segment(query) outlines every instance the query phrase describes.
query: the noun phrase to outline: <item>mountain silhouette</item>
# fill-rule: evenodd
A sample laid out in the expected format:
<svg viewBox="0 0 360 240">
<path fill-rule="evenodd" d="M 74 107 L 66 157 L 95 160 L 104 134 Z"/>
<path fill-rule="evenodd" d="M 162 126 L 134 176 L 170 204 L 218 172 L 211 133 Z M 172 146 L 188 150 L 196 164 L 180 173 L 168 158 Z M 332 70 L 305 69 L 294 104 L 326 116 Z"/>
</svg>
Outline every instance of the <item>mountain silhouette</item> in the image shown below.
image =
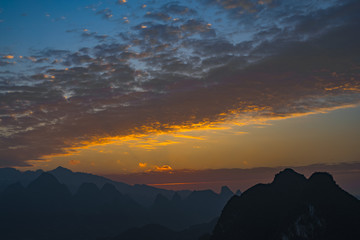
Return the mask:
<svg viewBox="0 0 360 240">
<path fill-rule="evenodd" d="M 174 194 L 171 200 L 161 194 L 158 194 L 149 210 L 150 210 L 150 214 L 153 218 L 153 223 L 155 223 L 178 231 L 190 226 L 210 221 L 221 214 L 221 211 L 227 202 L 234 194 L 226 187 L 222 187 L 222 191 L 218 194 L 211 190 L 192 191 L 186 198 L 181 198 L 179 194 Z"/>
<path fill-rule="evenodd" d="M 186 196 L 183 191 L 179 193 L 175 192 L 169 197 L 162 194 L 162 190 L 142 185 L 134 186 L 135 192 L 142 188 L 145 192 L 138 195 L 159 192 L 152 202 L 146 206 L 140 204 L 129 195 L 120 192 L 115 185 L 98 176 L 76 173 L 61 167 L 49 172 L 37 171 L 28 173 L 32 176 L 40 175 L 26 185 L 19 182 L 13 183 L 0 192 L 0 239 L 34 239 L 38 240 L 55 239 L 94 240 L 99 237 L 114 236 L 127 229 L 153 224 L 154 226 L 161 225 L 176 236 L 191 226 L 205 223 L 219 216 L 223 207 L 230 197 L 231 191 L 224 186 L 220 195 L 210 190 L 192 192 Z M 196 228 L 205 230 L 193 230 L 186 232 L 191 238 L 211 232 L 206 223 L 204 228 Z M 64 182 L 69 183 L 72 178 L 76 184 L 82 184 L 72 193 Z M 21 172 L 10 170 L 11 176 L 18 179 L 22 177 Z M 90 179 L 96 182 L 82 182 Z M 104 184 L 99 184 L 99 178 Z"/>
<path fill-rule="evenodd" d="M 47 172 L 55 177 L 60 183 L 65 184 L 72 193 L 76 193 L 80 186 L 84 183 L 93 183 L 100 189 L 107 183 L 114 185 L 117 190 L 123 194 L 127 195 L 142 205 L 147 207 L 151 205 L 158 194 L 160 193 L 170 199 L 174 193 L 174 191 L 156 188 L 142 184 L 131 185 L 124 183 L 111 180 L 104 177 L 82 172 L 73 172 L 70 170 L 60 166 L 55 169 Z M 27 186 L 43 173 L 43 170 L 21 172 L 21 171 L 11 168 L 0 168 L 0 192 L 4 191 L 6 187 L 19 181 L 23 186 Z M 180 191 L 179 194 L 186 195 L 190 194 L 190 191 Z"/>
<path fill-rule="evenodd" d="M 150 223 L 149 217 L 147 211 L 141 206 L 129 197 L 122 194 L 112 185 L 107 183 L 100 189 L 93 183 L 83 183 L 75 194 L 71 194 L 66 185 L 59 182 L 51 173 L 44 172 L 25 187 L 19 182 L 8 186 L 5 190 L 0 193 L 0 239 L 70 239 L 85 239 L 83 240 L 95 239 L 100 236 L 115 234 L 122 230 L 132 227 Z"/>
<path fill-rule="evenodd" d="M 222 186 L 220 193 L 221 198 L 228 200 L 235 194 L 226 186 Z"/>
<path fill-rule="evenodd" d="M 6 187 L 10 185 L 18 182 L 25 186 L 26 186 L 31 182 L 37 178 L 43 172 L 42 170 L 32 171 L 28 171 L 22 172 L 16 169 L 12 168 L 0 168 L 0 192 L 2 192 Z"/>
<path fill-rule="evenodd" d="M 327 173 L 315 173 L 308 179 L 291 169 L 287 169 L 277 174 L 271 184 L 258 184 L 244 192 L 241 196 L 233 196 L 224 209 L 210 239 L 215 240 L 250 239 L 255 240 L 260 239 L 264 240 L 269 239 L 312 239 L 317 240 L 348 239 L 360 239 L 360 201 L 343 190 L 338 186 L 331 175 Z"/>
<path fill-rule="evenodd" d="M 58 211 L 66 207 L 66 205 L 70 199 L 71 193 L 65 185 L 60 183 L 54 176 L 48 173 L 44 172 L 41 175 L 27 186 L 26 191 L 28 201 L 32 204 L 31 208 L 35 211 L 45 211 L 48 213 L 54 211 Z"/>
<path fill-rule="evenodd" d="M 44 172 L 39 177 L 29 184 L 27 188 L 30 193 L 35 194 L 45 194 L 49 196 L 51 195 L 55 197 L 57 197 L 64 194 L 65 195 L 70 195 L 70 193 L 67 187 L 63 184 L 62 184 L 51 174 Z"/>
<path fill-rule="evenodd" d="M 158 224 L 150 224 L 140 227 L 128 229 L 117 236 L 112 238 L 105 238 L 101 240 L 141 240 L 145 239 L 150 240 L 198 240 L 202 236 L 210 233 L 214 227 L 217 221 L 217 218 L 209 222 L 192 226 L 186 229 L 179 231 L 173 230 Z"/>
</svg>

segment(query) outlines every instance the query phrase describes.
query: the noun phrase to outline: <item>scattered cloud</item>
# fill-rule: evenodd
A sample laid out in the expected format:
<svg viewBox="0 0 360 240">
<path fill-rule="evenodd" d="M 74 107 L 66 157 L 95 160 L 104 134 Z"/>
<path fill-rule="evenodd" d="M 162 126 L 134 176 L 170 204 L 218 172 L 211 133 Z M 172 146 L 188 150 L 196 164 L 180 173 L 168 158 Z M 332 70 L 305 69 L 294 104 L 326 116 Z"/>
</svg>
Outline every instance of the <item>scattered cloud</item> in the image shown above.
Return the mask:
<svg viewBox="0 0 360 240">
<path fill-rule="evenodd" d="M 164 166 L 154 166 L 154 171 L 159 172 L 171 172 L 173 170 L 171 166 L 167 165 L 162 165 Z"/>
<path fill-rule="evenodd" d="M 153 12 L 149 12 L 144 16 L 147 18 L 148 18 L 161 21 L 167 21 L 171 20 L 171 18 L 168 14 L 160 12 L 152 13 Z"/>
<path fill-rule="evenodd" d="M 123 4 L 127 3 L 127 0 L 117 0 L 118 5 L 119 4 Z"/>
<path fill-rule="evenodd" d="M 112 9 L 111 11 L 109 8 L 105 8 L 107 9 L 104 9 L 97 11 L 97 14 L 100 15 L 105 19 L 109 19 L 113 17 Z"/>
<path fill-rule="evenodd" d="M 358 9 L 360 5 L 358 1 L 331 2 L 319 1 L 307 8 L 308 1 L 294 1 L 294 5 L 281 1 L 252 1 L 246 0 L 205 1 L 216 13 L 234 17 L 230 21 L 224 17 L 225 25 L 215 21 L 215 17 L 206 18 L 185 3 L 170 2 L 157 9 L 151 9 L 150 4 L 136 16 L 121 17 L 120 21 L 135 19 L 115 33 L 101 34 L 81 26 L 75 30 L 86 44 L 77 50 L 54 49 L 48 48 L 23 56 L 20 62 L 31 69 L 28 74 L 17 72 L 0 74 L 0 110 L 0 165 L 5 166 L 22 166 L 30 164 L 29 160 L 39 161 L 48 156 L 67 153 L 90 144 L 99 144 L 99 139 L 124 138 L 135 135 L 140 136 L 163 133 L 174 133 L 197 128 L 216 128 L 219 124 L 236 120 L 239 125 L 249 123 L 248 119 L 281 119 L 343 106 L 358 104 L 360 100 L 359 49 L 357 42 L 360 42 Z M 177 141 L 162 141 L 158 139 L 152 142 L 147 141 L 133 145 L 151 149 L 177 143 Z M 14 62 L 10 62 L 17 53 L 8 50 L 1 55 L 0 67 L 10 69 Z M 94 13 L 108 20 L 117 10 L 93 5 Z M 179 138 L 189 138 L 186 134 L 177 133 Z M 190 137 L 199 141 L 202 137 Z M 168 20 L 178 17 L 179 21 Z M 123 5 L 127 1 L 117 1 Z M 143 15 L 148 9 L 150 14 Z"/>
<path fill-rule="evenodd" d="M 12 55 L 7 55 L 3 56 L 3 59 L 14 59 L 14 56 Z"/>
<path fill-rule="evenodd" d="M 138 164 L 140 168 L 145 168 L 147 165 L 147 163 L 141 163 L 141 162 Z"/>
</svg>

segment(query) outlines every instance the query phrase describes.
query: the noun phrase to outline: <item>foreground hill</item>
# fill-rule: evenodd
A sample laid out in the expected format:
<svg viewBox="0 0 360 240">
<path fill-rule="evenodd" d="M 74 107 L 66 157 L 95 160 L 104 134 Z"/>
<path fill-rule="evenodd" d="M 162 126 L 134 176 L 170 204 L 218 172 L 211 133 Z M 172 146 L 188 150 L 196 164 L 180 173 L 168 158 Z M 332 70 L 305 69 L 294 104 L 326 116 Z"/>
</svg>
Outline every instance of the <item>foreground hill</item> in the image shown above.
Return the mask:
<svg viewBox="0 0 360 240">
<path fill-rule="evenodd" d="M 150 240 L 197 240 L 203 236 L 209 235 L 217 222 L 217 218 L 209 222 L 196 225 L 190 227 L 180 231 L 176 231 L 157 224 L 151 224 L 140 227 L 128 229 L 115 237 L 110 238 L 98 239 L 101 240 L 145 240 L 143 239 Z"/>
<path fill-rule="evenodd" d="M 269 239 L 296 240 L 300 239 L 304 240 L 308 239 L 319 240 L 332 240 L 345 239 L 350 240 L 360 239 L 360 201 L 343 190 L 337 185 L 331 175 L 327 173 L 315 173 L 308 179 L 290 169 L 286 169 L 275 176 L 274 181 L 270 184 L 258 184 L 244 192 L 241 196 L 233 196 L 225 207 L 215 228 L 210 240 L 265 240 Z"/>
</svg>

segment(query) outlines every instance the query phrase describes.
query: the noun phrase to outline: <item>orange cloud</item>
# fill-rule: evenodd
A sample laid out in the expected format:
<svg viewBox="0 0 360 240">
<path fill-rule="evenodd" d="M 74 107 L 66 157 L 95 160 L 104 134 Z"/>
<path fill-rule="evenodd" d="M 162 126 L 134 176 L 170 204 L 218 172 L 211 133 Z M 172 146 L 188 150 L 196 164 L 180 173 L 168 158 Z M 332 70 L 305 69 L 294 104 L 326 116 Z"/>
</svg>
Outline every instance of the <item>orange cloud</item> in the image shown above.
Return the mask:
<svg viewBox="0 0 360 240">
<path fill-rule="evenodd" d="M 13 59 L 15 57 L 12 55 L 7 55 L 2 57 L 5 59 Z"/>
<path fill-rule="evenodd" d="M 161 166 L 153 165 L 151 169 L 146 170 L 145 172 L 150 173 L 157 173 L 155 172 L 162 173 L 160 172 L 167 173 L 173 173 L 173 168 L 169 165 L 163 165 Z M 139 165 L 140 167 L 140 162 Z"/>
<path fill-rule="evenodd" d="M 147 166 L 147 163 L 139 163 L 139 165 L 138 163 L 139 167 L 143 168 Z"/>
<path fill-rule="evenodd" d="M 173 170 L 174 169 L 170 166 L 168 165 L 164 165 L 162 166 L 155 166 L 155 171 L 160 172 L 169 172 Z"/>
<path fill-rule="evenodd" d="M 69 163 L 71 165 L 76 165 L 80 164 L 80 161 L 78 160 L 70 160 Z"/>
<path fill-rule="evenodd" d="M 205 140 L 205 137 L 200 137 L 188 135 L 178 134 L 174 134 L 174 137 L 181 138 L 191 139 L 198 140 Z"/>
</svg>

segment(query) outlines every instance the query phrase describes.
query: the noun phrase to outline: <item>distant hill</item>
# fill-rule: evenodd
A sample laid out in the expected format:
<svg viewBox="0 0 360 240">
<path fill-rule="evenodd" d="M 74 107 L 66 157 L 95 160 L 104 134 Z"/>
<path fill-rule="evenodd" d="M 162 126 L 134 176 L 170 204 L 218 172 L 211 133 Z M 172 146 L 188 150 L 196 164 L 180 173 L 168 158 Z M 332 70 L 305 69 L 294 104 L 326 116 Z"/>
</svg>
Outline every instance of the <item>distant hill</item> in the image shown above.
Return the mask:
<svg viewBox="0 0 360 240">
<path fill-rule="evenodd" d="M 72 193 L 75 193 L 78 189 L 83 183 L 94 183 L 100 189 L 104 184 L 109 183 L 115 186 L 117 190 L 124 194 L 128 195 L 136 201 L 142 205 L 147 206 L 151 205 L 154 200 L 159 193 L 169 198 L 174 194 L 174 191 L 162 189 L 157 188 L 145 185 L 130 185 L 125 183 L 113 181 L 104 177 L 99 176 L 87 173 L 73 172 L 71 170 L 61 167 L 55 169 L 48 172 L 56 177 L 60 183 L 65 184 Z M 23 186 L 27 186 L 31 182 L 41 175 L 40 174 L 44 172 L 43 170 L 32 171 L 28 171 L 22 172 L 12 168 L 0 168 L 0 192 L 4 190 L 8 186 L 13 183 L 20 182 Z"/>
<path fill-rule="evenodd" d="M 327 173 L 315 173 L 308 179 L 301 175 L 290 169 L 286 169 L 275 176 L 274 181 L 270 184 L 258 184 L 244 192 L 241 196 L 233 196 L 224 209 L 210 239 L 213 240 L 233 240 L 237 239 L 246 240 L 264 240 L 271 239 L 296 240 L 300 239 L 305 240 L 309 239 L 318 240 L 332 240 L 345 239 L 350 240 L 360 239 L 360 201 L 340 188 L 335 182 L 331 175 Z"/>
<path fill-rule="evenodd" d="M 0 168 L 0 192 L 1 192 L 8 186 L 17 182 L 21 183 L 23 186 L 27 186 L 27 185 L 38 177 L 44 171 L 42 170 L 32 171 L 28 171 L 22 172 L 16 169 L 12 168 Z"/>
<path fill-rule="evenodd" d="M 188 196 L 183 198 L 176 192 L 172 192 L 171 199 L 164 195 L 162 189 L 153 188 L 142 185 L 133 186 L 122 183 L 117 183 L 102 177 L 83 173 L 74 173 L 67 169 L 58 168 L 48 172 L 39 171 L 35 172 L 28 172 L 25 179 L 20 171 L 7 169 L 8 175 L 3 175 L 3 183 L 9 184 L 0 194 L 0 239 L 59 239 L 90 240 L 102 237 L 113 236 L 130 228 L 139 227 L 150 224 L 159 225 L 172 231 L 176 234 L 194 225 L 206 223 L 219 216 L 223 207 L 233 194 L 229 188 L 223 187 L 220 195 L 210 190 L 190 192 Z M 156 195 L 153 201 L 144 205 L 134 200 L 130 193 L 146 196 L 149 192 Z M 80 186 L 74 191 L 69 191 L 69 186 Z M 12 183 L 17 179 L 25 180 L 24 184 L 20 182 Z M 120 186 L 124 190 L 129 192 L 125 193 L 119 191 Z M 26 183 L 35 176 L 38 176 L 29 183 Z M 164 190 L 165 194 L 171 191 Z"/>
<path fill-rule="evenodd" d="M 169 227 L 173 229 L 180 230 L 192 225 L 207 222 L 214 218 L 219 216 L 226 203 L 234 194 L 231 190 L 224 186 L 220 194 L 215 193 L 211 190 L 193 191 L 188 197 L 183 199 L 177 194 L 174 195 L 172 199 L 168 199 L 160 194 L 158 195 L 153 204 L 149 209 L 150 213 L 153 217 L 155 223 Z"/>
<path fill-rule="evenodd" d="M 133 186 L 122 183 L 117 183 L 105 178 L 85 173 L 74 173 L 68 169 L 58 168 L 49 172 L 38 171 L 21 173 L 15 169 L 0 169 L 0 180 L 2 185 L 7 185 L 0 193 L 0 239 L 60 240 L 64 239 L 75 240 L 94 240 L 98 239 L 115 240 L 161 239 L 172 240 L 229 240 L 238 239 L 249 240 L 266 239 L 297 240 L 327 240 L 344 239 L 351 240 L 360 239 L 360 201 L 340 188 L 329 173 L 315 173 L 308 179 L 288 168 L 277 174 L 271 184 L 258 184 L 242 193 L 238 190 L 236 195 L 228 188 L 224 186 L 219 194 L 210 190 L 194 191 L 185 196 L 175 192 L 164 191 L 144 185 Z M 133 196 L 147 195 L 149 192 L 155 196 L 151 202 L 144 205 L 135 200 Z M 76 190 L 70 191 L 68 186 L 77 187 Z M 220 215 L 219 221 L 211 221 Z"/>
</svg>

